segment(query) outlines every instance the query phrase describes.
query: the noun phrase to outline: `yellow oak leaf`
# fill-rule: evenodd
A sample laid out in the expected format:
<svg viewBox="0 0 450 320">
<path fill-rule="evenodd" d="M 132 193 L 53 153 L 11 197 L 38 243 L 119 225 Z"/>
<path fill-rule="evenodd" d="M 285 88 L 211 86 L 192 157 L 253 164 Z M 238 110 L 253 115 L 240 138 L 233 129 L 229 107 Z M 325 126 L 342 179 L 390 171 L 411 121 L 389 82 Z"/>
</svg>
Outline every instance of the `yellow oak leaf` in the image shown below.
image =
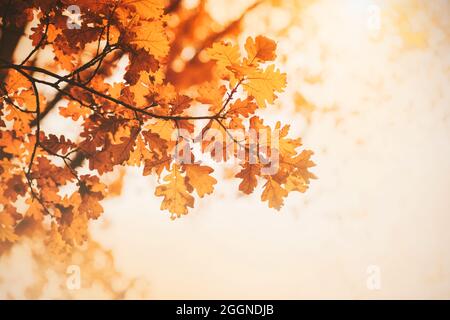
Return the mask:
<svg viewBox="0 0 450 320">
<path fill-rule="evenodd" d="M 288 160 L 288 161 L 292 163 L 295 169 L 298 170 L 299 174 L 305 182 L 305 183 L 309 184 L 311 178 L 312 179 L 316 179 L 317 177 L 312 173 L 308 171 L 309 168 L 315 166 L 314 162 L 309 159 L 313 155 L 313 151 L 309 150 L 303 150 L 299 155 L 293 158 Z"/>
<path fill-rule="evenodd" d="M 161 210 L 168 210 L 172 214 L 170 219 L 174 219 L 188 213 L 188 207 L 193 207 L 194 202 L 194 198 L 189 193 L 187 187 L 185 183 L 185 178 L 181 174 L 179 165 L 173 164 L 171 172 L 163 179 L 168 183 L 158 186 L 155 191 L 155 195 L 164 197 L 160 207 Z"/>
<path fill-rule="evenodd" d="M 256 65 L 253 64 L 249 66 L 245 60 L 243 65 L 234 64 L 230 66 L 225 67 L 232 72 L 235 78 L 240 79 L 246 78 L 245 77 L 245 76 L 254 72 L 257 70 Z M 230 78 L 230 84 L 231 86 L 235 86 L 237 82 L 236 83 L 236 79 Z"/>
<path fill-rule="evenodd" d="M 219 42 L 214 43 L 212 47 L 207 49 L 207 53 L 210 58 L 217 61 L 218 65 L 223 67 L 230 66 L 234 64 L 240 64 L 240 54 L 238 45 L 233 45 L 229 43 Z"/>
<path fill-rule="evenodd" d="M 193 187 L 201 198 L 206 194 L 210 194 L 214 191 L 214 186 L 217 182 L 217 180 L 209 175 L 211 173 L 215 170 L 207 166 L 202 166 L 193 164 L 191 165 L 185 165 L 186 175 L 186 180 L 187 184 Z"/>
<path fill-rule="evenodd" d="M 262 192 L 261 199 L 263 201 L 268 201 L 269 207 L 271 208 L 275 208 L 276 210 L 280 210 L 284 202 L 284 196 L 285 198 L 288 194 L 288 193 L 284 188 L 283 189 L 279 183 L 270 177 L 269 177 L 264 187 L 263 194 Z"/>
<path fill-rule="evenodd" d="M 177 140 L 176 139 L 177 135 L 176 132 L 174 122 L 169 120 L 159 119 L 157 121 L 153 123 L 147 124 L 145 128 L 150 130 L 153 133 L 155 133 L 159 135 L 159 137 L 167 141 Z"/>
<path fill-rule="evenodd" d="M 296 148 L 301 146 L 302 145 L 301 140 L 300 138 L 295 139 L 291 139 L 287 138 L 286 137 L 288 133 L 290 126 L 288 125 L 283 126 L 283 128 L 279 129 L 281 125 L 280 126 L 280 122 L 277 122 L 275 129 L 275 130 L 279 130 L 279 140 L 278 138 L 279 150 L 281 154 L 281 155 L 289 157 L 296 155 Z"/>
<path fill-rule="evenodd" d="M 302 177 L 295 175 L 289 175 L 286 180 L 285 187 L 285 188 L 287 192 L 296 191 L 303 193 L 307 190 L 308 186 L 305 182 L 305 181 Z"/>
<path fill-rule="evenodd" d="M 233 66 L 239 67 L 240 63 L 240 53 L 238 45 L 233 45 L 229 43 L 218 42 L 214 43 L 212 47 L 206 50 L 207 55 L 213 60 L 215 60 L 218 68 L 219 75 L 225 78 L 232 78 L 234 73 L 229 70 Z"/>
<path fill-rule="evenodd" d="M 134 149 L 130 154 L 130 156 L 127 162 L 128 165 L 133 166 L 140 166 L 142 161 L 142 159 L 147 159 L 151 157 L 151 153 L 150 152 L 146 147 L 146 145 L 144 141 L 140 135 L 136 138 L 136 143 Z"/>
<path fill-rule="evenodd" d="M 243 86 L 249 95 L 253 96 L 260 107 L 263 108 L 266 106 L 266 102 L 270 104 L 273 103 L 276 98 L 275 92 L 283 92 L 286 85 L 286 74 L 276 70 L 274 65 L 271 65 L 263 71 L 257 69 L 253 72 L 249 73 Z"/>
<path fill-rule="evenodd" d="M 198 96 L 196 100 L 201 103 L 210 105 L 209 111 L 216 113 L 220 111 L 222 107 L 225 93 L 226 93 L 226 87 L 222 85 L 223 86 L 218 86 L 218 83 L 207 82 L 203 84 L 198 88 Z"/>
<path fill-rule="evenodd" d="M 135 9 L 139 16 L 145 19 L 157 18 L 163 14 L 165 4 L 166 0 L 122 0 L 121 5 L 126 6 L 131 6 Z"/>
<path fill-rule="evenodd" d="M 154 20 L 150 21 L 143 21 L 138 25 L 134 26 L 131 31 L 135 34 L 131 39 L 130 43 L 135 45 L 139 49 L 143 49 L 152 54 L 155 58 L 159 59 L 164 57 L 168 54 L 169 50 L 169 42 L 165 30 L 163 26 L 162 21 L 158 20 Z"/>
</svg>

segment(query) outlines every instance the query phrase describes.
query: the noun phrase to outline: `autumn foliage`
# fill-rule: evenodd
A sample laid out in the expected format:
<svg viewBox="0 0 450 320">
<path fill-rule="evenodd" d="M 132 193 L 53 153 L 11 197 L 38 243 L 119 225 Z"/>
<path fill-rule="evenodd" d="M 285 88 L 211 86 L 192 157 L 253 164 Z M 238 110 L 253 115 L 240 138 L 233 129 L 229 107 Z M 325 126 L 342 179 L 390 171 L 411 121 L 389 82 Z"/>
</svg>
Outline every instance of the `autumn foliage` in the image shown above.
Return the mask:
<svg viewBox="0 0 450 320">
<path fill-rule="evenodd" d="M 53 252 L 64 254 L 71 246 L 84 243 L 88 236 L 88 222 L 103 214 L 102 201 L 108 195 L 110 187 L 103 180 L 103 175 L 120 166 L 136 166 L 142 168 L 142 174 L 157 176 L 159 184 L 153 192 L 161 201 L 161 210 L 168 210 L 173 219 L 187 214 L 197 200 L 213 193 L 218 180 L 213 168 L 201 160 L 208 159 L 217 163 L 237 159 L 240 192 L 251 195 L 258 184 L 262 185 L 261 201 L 266 201 L 271 208 L 280 209 L 289 192 L 305 192 L 314 175 L 307 170 L 314 165 L 310 158 L 313 152 L 301 149 L 301 140 L 288 137 L 289 126 L 278 123 L 269 127 L 258 114 L 259 109 L 269 108 L 286 86 L 286 76 L 275 64 L 277 43 L 264 36 L 249 37 L 242 48 L 235 42 L 239 20 L 220 31 L 209 30 L 210 19 L 201 4 L 195 9 L 181 9 L 178 1 L 150 0 L 93 1 L 89 0 L 36 0 L 32 1 L 1 1 L 0 8 L 3 41 L 8 30 L 22 30 L 30 24 L 31 49 L 21 61 L 15 61 L 3 42 L 0 51 L 0 207 L 0 242 L 14 243 L 29 225 L 45 229 Z M 71 121 L 79 131 L 75 139 L 53 133 L 50 126 L 44 127 L 43 120 L 52 113 Z M 77 4 L 81 13 L 80 28 L 68 28 L 67 8 Z M 263 169 L 270 165 L 264 160 L 277 155 L 277 171 L 266 175 Z M 237 131 L 245 133 L 242 139 L 232 135 Z M 250 131 L 257 132 L 256 140 L 250 138 Z M 201 36 L 192 31 L 200 28 L 204 31 Z M 200 144 L 200 153 L 193 151 L 196 144 Z M 186 59 L 186 47 L 193 52 Z M 251 158 L 252 150 L 256 150 L 256 160 Z M 178 158 L 182 149 L 184 161 Z"/>
</svg>

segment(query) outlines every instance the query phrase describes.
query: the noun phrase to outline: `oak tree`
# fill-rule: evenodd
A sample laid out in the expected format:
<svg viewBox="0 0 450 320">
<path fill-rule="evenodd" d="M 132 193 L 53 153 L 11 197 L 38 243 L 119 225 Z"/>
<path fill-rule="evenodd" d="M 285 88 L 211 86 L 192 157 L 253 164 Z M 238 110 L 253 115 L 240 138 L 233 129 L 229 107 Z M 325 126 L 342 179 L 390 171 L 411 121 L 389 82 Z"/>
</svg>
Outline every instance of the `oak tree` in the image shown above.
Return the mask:
<svg viewBox="0 0 450 320">
<path fill-rule="evenodd" d="M 142 174 L 157 176 L 159 184 L 153 194 L 161 199 L 161 210 L 167 210 L 174 219 L 188 213 L 198 199 L 213 194 L 218 181 L 213 168 L 202 161 L 205 157 L 219 163 L 233 159 L 237 160 L 240 193 L 252 194 L 258 185 L 262 185 L 261 199 L 271 208 L 280 209 L 290 192 L 305 192 L 314 176 L 309 170 L 314 164 L 311 160 L 312 151 L 302 149 L 301 139 L 289 137 L 289 126 L 280 123 L 270 126 L 258 115 L 260 109 L 270 108 L 286 85 L 286 75 L 275 65 L 277 42 L 259 34 L 248 38 L 242 48 L 236 42 L 241 18 L 218 30 L 204 8 L 204 1 L 192 9 L 183 8 L 178 1 L 152 0 L 15 0 L 0 2 L 1 28 L 0 71 L 0 243 L 14 243 L 27 230 L 34 228 L 45 230 L 53 252 L 63 254 L 88 239 L 88 222 L 101 216 L 103 212 L 102 201 L 112 191 L 112 187 L 103 181 L 103 175 L 121 166 L 136 166 L 142 168 Z M 56 134 L 42 122 L 50 113 L 73 122 L 80 129 L 75 139 Z M 22 37 L 28 38 L 31 43 L 29 52 L 16 62 L 14 51 Z M 69 11 L 76 7 L 80 16 L 75 17 Z M 195 145 L 199 145 L 200 152 L 194 152 Z"/>
</svg>

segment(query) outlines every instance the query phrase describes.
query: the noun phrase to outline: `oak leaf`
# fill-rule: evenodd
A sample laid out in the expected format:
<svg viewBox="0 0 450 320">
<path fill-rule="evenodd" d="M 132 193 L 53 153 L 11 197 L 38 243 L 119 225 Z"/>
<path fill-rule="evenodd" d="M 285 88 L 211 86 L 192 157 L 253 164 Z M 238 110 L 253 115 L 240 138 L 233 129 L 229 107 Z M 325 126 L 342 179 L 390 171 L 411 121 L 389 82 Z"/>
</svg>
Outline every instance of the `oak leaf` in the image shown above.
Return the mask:
<svg viewBox="0 0 450 320">
<path fill-rule="evenodd" d="M 276 57 L 276 53 L 275 53 L 277 45 L 276 45 L 275 41 L 272 40 L 260 35 L 253 39 L 252 37 L 248 37 L 245 44 L 245 48 L 248 55 L 247 59 L 249 64 L 252 64 L 255 60 L 264 62 L 269 61 L 273 61 Z"/>
<path fill-rule="evenodd" d="M 1 212 L 3 213 L 0 213 L 0 242 L 5 242 L 3 241 L 12 242 L 16 242 L 19 238 L 17 234 L 15 234 L 14 229 L 14 220 L 9 214 L 5 213 Z"/>
<path fill-rule="evenodd" d="M 227 112 L 227 115 L 233 116 L 237 116 L 241 115 L 245 118 L 249 117 L 252 113 L 253 114 L 258 107 L 252 100 L 251 98 L 248 98 L 244 100 L 239 99 L 237 100 L 232 104 Z"/>
<path fill-rule="evenodd" d="M 65 117 L 72 118 L 72 120 L 76 121 L 80 118 L 85 118 L 89 116 L 92 112 L 92 110 L 86 107 L 82 107 L 79 102 L 73 101 L 75 100 L 70 100 L 67 106 L 65 107 L 60 107 L 59 110 L 60 114 Z"/>
<path fill-rule="evenodd" d="M 190 194 L 185 183 L 185 178 L 181 174 L 179 165 L 173 164 L 170 173 L 163 179 L 168 183 L 158 186 L 155 191 L 155 195 L 164 197 L 160 207 L 161 210 L 168 210 L 171 214 L 171 219 L 175 219 L 175 218 L 188 213 L 188 207 L 193 207 L 194 203 L 194 198 Z"/>
<path fill-rule="evenodd" d="M 169 43 L 162 22 L 158 20 L 151 21 L 141 21 L 140 24 L 132 28 L 131 32 L 135 34 L 131 38 L 130 43 L 134 45 L 139 49 L 144 49 L 158 59 L 163 58 L 168 54 L 169 50 Z"/>
<path fill-rule="evenodd" d="M 206 194 L 211 194 L 214 190 L 214 186 L 217 182 L 217 180 L 209 175 L 215 170 L 207 166 L 202 166 L 194 164 L 192 165 L 185 165 L 184 167 L 186 171 L 186 183 L 196 190 L 197 194 L 202 198 Z"/>
<path fill-rule="evenodd" d="M 270 177 L 269 177 L 264 187 L 263 194 L 262 192 L 261 199 L 263 201 L 268 201 L 269 207 L 271 208 L 275 208 L 276 210 L 280 210 L 284 202 L 284 197 L 288 196 L 288 192 L 276 181 Z"/>
<path fill-rule="evenodd" d="M 234 80 L 233 73 L 230 68 L 234 66 L 240 66 L 240 54 L 238 45 L 233 45 L 229 43 L 220 42 L 218 43 L 214 43 L 212 47 L 207 49 L 206 52 L 211 59 L 216 61 L 217 69 L 220 76 L 229 79 Z"/>
<path fill-rule="evenodd" d="M 265 107 L 267 103 L 272 104 L 276 97 L 276 92 L 283 92 L 286 85 L 286 74 L 282 73 L 276 69 L 274 65 L 270 65 L 263 71 L 258 69 L 250 73 L 246 79 L 247 80 L 243 85 L 244 89 L 248 92 L 248 94 L 254 97 L 261 108 Z"/>
<path fill-rule="evenodd" d="M 210 82 L 206 82 L 198 88 L 198 96 L 196 100 L 201 103 L 210 105 L 209 110 L 214 113 L 219 112 L 222 107 L 225 93 L 226 93 L 226 87 L 222 85 L 220 86 L 219 84 Z"/>
<path fill-rule="evenodd" d="M 243 179 L 239 186 L 239 190 L 247 194 L 251 194 L 254 190 L 257 185 L 257 176 L 261 174 L 260 173 L 261 168 L 259 164 L 245 164 L 242 170 L 238 173 L 237 173 L 235 177 Z"/>
</svg>

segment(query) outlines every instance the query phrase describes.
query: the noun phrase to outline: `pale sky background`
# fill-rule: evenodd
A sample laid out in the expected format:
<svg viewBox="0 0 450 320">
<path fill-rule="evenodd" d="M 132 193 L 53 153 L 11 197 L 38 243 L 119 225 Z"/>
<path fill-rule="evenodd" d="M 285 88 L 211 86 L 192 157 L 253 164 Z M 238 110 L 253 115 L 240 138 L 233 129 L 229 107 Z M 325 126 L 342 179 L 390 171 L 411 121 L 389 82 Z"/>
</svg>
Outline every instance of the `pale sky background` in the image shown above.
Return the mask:
<svg viewBox="0 0 450 320">
<path fill-rule="evenodd" d="M 265 112 L 267 119 L 291 124 L 292 135 L 302 136 L 305 147 L 316 151 L 313 159 L 317 165 L 312 171 L 320 178 L 313 181 L 306 194 L 291 194 L 281 212 L 276 212 L 260 201 L 260 189 L 249 197 L 238 194 L 238 181 L 224 181 L 222 170 L 216 170 L 215 176 L 219 181 L 215 194 L 196 201 L 196 207 L 186 216 L 171 222 L 168 213 L 159 211 L 161 199 L 153 196 L 156 180 L 141 176 L 141 170 L 129 170 L 125 178 L 123 196 L 104 201 L 105 216 L 92 224 L 94 238 L 113 251 L 119 271 L 128 276 L 145 279 L 149 286 L 148 298 L 213 299 L 385 298 L 450 298 L 450 144 L 450 3 L 446 1 L 362 1 L 358 0 L 314 1 L 302 9 L 292 7 L 297 1 L 288 1 L 277 9 L 258 8 L 246 19 L 241 44 L 248 35 L 264 34 L 277 40 L 280 52 L 279 66 L 288 73 L 288 91 L 280 98 L 279 106 Z M 0 298 L 17 283 L 17 279 L 28 277 L 29 269 L 15 267 L 12 256 L 0 261 Z M 213 6 L 227 9 L 215 10 L 216 18 L 226 20 L 238 11 L 233 5 L 247 7 L 241 1 L 213 0 Z M 300 92 L 314 107 L 309 119 L 297 112 L 291 98 L 294 92 Z M 380 272 L 380 289 L 371 291 L 367 286 L 369 266 L 376 266 Z M 380 11 L 380 29 L 371 22 L 374 3 Z M 284 31 L 290 21 L 295 25 Z"/>
</svg>

